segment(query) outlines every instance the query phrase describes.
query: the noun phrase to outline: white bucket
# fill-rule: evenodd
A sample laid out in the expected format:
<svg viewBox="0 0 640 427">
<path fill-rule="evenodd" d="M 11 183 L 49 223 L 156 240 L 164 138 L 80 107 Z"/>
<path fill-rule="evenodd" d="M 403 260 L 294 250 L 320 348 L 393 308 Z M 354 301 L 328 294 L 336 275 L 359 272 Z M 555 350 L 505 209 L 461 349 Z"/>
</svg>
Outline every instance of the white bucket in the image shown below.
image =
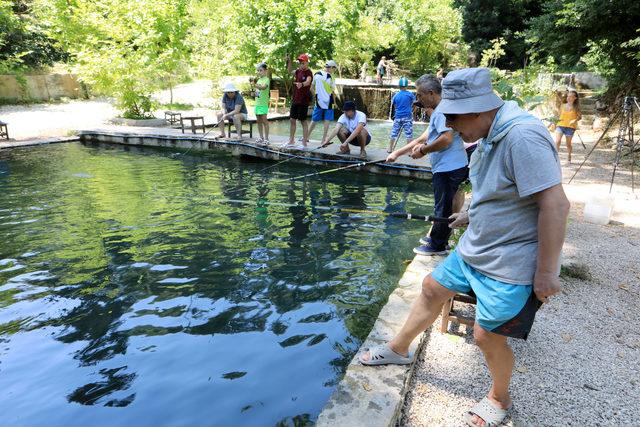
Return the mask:
<svg viewBox="0 0 640 427">
<path fill-rule="evenodd" d="M 602 225 L 605 225 L 609 223 L 613 210 L 615 197 L 609 194 L 607 195 L 599 195 L 588 198 L 585 204 L 584 213 L 583 217 L 586 222 Z"/>
</svg>

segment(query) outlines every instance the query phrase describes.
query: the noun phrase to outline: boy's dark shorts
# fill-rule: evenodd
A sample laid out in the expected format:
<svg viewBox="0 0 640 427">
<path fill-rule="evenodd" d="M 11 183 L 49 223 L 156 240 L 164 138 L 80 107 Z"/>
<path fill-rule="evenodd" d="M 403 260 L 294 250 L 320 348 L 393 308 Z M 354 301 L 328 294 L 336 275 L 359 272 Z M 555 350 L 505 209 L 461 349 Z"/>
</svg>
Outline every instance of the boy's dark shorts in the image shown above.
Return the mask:
<svg viewBox="0 0 640 427">
<path fill-rule="evenodd" d="M 292 104 L 290 110 L 290 118 L 293 119 L 302 121 L 306 121 L 308 117 L 308 110 L 309 106 L 308 105 L 300 104 Z"/>
</svg>

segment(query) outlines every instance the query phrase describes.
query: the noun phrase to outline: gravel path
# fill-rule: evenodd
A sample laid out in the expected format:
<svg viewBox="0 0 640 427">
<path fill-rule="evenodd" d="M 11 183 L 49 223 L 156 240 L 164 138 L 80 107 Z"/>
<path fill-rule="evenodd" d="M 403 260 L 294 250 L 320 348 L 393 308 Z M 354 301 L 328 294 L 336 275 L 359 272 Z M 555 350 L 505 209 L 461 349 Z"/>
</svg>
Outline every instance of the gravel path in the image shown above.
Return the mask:
<svg viewBox="0 0 640 427">
<path fill-rule="evenodd" d="M 534 327 L 527 341 L 512 340 L 516 361 L 512 387 L 515 408 L 506 426 L 535 425 L 637 425 L 637 409 L 640 405 L 640 332 L 636 324 L 640 303 L 640 217 L 638 197 L 631 192 L 628 161 L 613 186 L 617 205 L 613 225 L 602 226 L 585 223 L 582 219 L 582 202 L 596 192 L 608 193 L 613 151 L 605 148 L 595 151 L 587 166 L 567 190 L 573 205 L 563 255 L 563 266 L 569 267 L 562 277 L 563 291 L 538 313 Z M 420 355 L 415 375 L 411 382 L 400 424 L 408 426 L 463 426 L 462 414 L 487 392 L 490 380 L 481 352 L 474 344 L 470 333 L 465 326 L 457 326 L 458 335 L 442 335 L 434 329 L 429 334 L 429 341 Z M 564 175 L 568 179 L 577 165 L 565 166 Z M 592 145 L 594 135 L 582 135 L 588 148 Z M 582 161 L 583 149 L 577 149 L 576 160 Z"/>
<path fill-rule="evenodd" d="M 0 120 L 8 123 L 10 137 L 17 140 L 34 139 L 61 136 L 67 136 L 79 129 L 97 127 L 103 125 L 118 114 L 109 99 L 96 98 L 91 100 L 77 100 L 66 102 L 46 104 L 10 105 L 0 107 Z"/>
</svg>

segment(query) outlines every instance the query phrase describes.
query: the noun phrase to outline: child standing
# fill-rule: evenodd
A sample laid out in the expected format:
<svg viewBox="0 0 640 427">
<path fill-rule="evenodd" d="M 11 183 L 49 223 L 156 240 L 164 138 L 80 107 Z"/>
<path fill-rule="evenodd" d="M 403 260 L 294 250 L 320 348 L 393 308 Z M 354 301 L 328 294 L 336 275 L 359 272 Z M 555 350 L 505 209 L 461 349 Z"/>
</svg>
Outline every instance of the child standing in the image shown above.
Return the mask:
<svg viewBox="0 0 640 427">
<path fill-rule="evenodd" d="M 582 116 L 580 109 L 578 92 L 574 89 L 570 89 L 566 92 L 564 101 L 560 108 L 560 118 L 557 124 L 556 131 L 556 139 L 555 141 L 558 152 L 560 151 L 561 140 L 563 135 L 565 136 L 568 156 L 568 162 L 571 163 L 572 145 L 572 139 L 577 127 L 577 125 Z"/>
<path fill-rule="evenodd" d="M 391 153 L 395 149 L 394 144 L 402 128 L 408 143 L 413 139 L 413 104 L 415 100 L 415 95 L 407 90 L 408 80 L 406 77 L 401 77 L 399 81 L 400 91 L 393 96 L 392 103 L 395 109 L 395 115 L 389 143 L 388 153 Z"/>
<path fill-rule="evenodd" d="M 263 62 L 256 66 L 259 77 L 256 83 L 256 97 L 255 112 L 258 130 L 260 136 L 255 143 L 267 145 L 269 144 L 269 127 L 268 116 L 269 96 L 270 80 L 267 74 L 267 64 Z"/>
</svg>

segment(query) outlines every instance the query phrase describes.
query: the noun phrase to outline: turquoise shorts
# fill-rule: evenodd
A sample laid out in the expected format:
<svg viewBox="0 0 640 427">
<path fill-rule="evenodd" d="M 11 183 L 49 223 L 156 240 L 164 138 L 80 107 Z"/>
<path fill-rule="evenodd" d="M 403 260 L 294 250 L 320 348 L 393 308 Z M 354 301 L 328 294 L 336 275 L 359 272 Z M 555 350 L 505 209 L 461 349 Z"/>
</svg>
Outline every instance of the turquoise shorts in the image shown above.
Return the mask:
<svg viewBox="0 0 640 427">
<path fill-rule="evenodd" d="M 516 285 L 503 282 L 487 277 L 466 263 L 454 250 L 432 273 L 432 278 L 444 287 L 454 292 L 467 294 L 475 296 L 477 300 L 475 320 L 484 330 L 509 337 L 526 339 L 532 327 L 537 310 L 542 304 L 535 296 L 532 285 Z"/>
</svg>

